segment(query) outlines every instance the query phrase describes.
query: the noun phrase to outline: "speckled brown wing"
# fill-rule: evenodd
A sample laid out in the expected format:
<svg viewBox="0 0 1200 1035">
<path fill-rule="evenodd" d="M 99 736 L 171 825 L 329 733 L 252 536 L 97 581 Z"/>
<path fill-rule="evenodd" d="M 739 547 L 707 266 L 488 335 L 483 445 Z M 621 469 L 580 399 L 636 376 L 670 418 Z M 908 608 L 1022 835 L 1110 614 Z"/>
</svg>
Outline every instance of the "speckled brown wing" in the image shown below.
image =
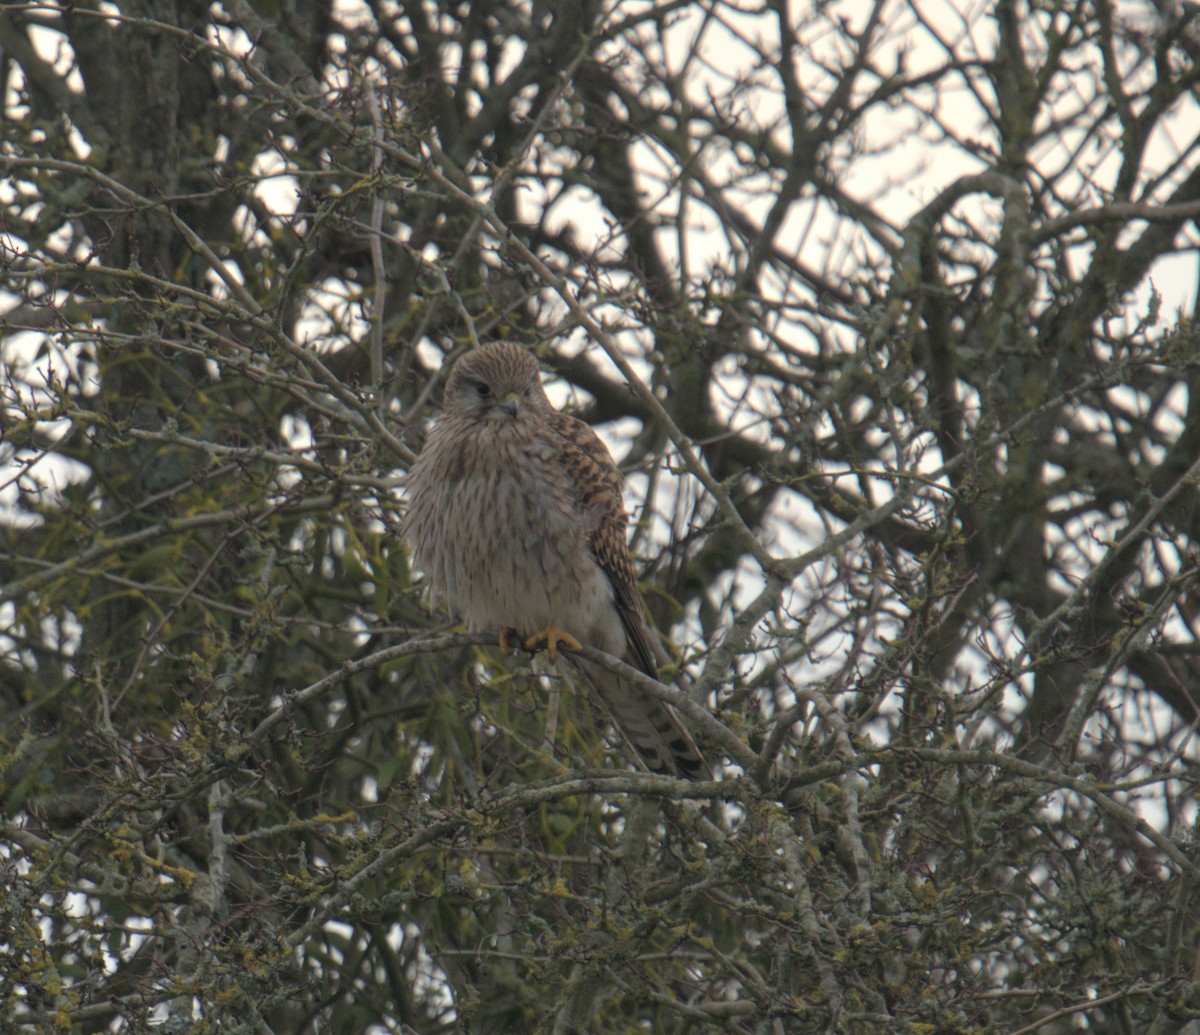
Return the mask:
<svg viewBox="0 0 1200 1035">
<path fill-rule="evenodd" d="M 609 578 L 626 640 L 626 661 L 657 680 L 657 665 L 626 543 L 627 522 L 620 474 L 605 445 L 588 425 L 568 415 L 551 410 L 548 419 L 550 433 L 558 438 L 557 456 L 575 487 L 577 504 L 584 519 L 593 558 Z M 578 666 L 650 771 L 696 780 L 712 778 L 708 765 L 691 737 L 668 706 L 605 669 L 580 661 Z"/>
<path fill-rule="evenodd" d="M 633 663 L 645 674 L 658 679 L 657 665 L 644 618 L 643 604 L 637 588 L 627 546 L 627 517 L 624 507 L 621 476 L 606 446 L 590 426 L 574 417 L 555 411 L 551 418 L 551 428 L 561 439 L 561 462 L 566 466 L 577 491 L 580 507 L 592 523 L 589 541 L 594 558 L 607 575 L 614 589 L 616 603 Z"/>
</svg>

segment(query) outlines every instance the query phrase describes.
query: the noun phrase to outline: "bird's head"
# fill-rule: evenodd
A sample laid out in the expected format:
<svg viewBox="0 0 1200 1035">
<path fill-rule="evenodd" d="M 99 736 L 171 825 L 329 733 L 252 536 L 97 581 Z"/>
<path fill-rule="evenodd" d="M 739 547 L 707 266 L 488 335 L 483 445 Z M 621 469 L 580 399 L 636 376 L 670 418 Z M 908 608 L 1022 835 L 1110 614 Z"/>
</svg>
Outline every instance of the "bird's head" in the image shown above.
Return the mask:
<svg viewBox="0 0 1200 1035">
<path fill-rule="evenodd" d="M 524 411 L 531 408 L 549 408 L 549 402 L 541 384 L 538 364 L 530 352 L 510 342 L 495 342 L 480 347 L 462 356 L 454 365 L 446 385 L 443 408 L 446 414 L 473 417 L 480 420 L 514 420 Z"/>
</svg>

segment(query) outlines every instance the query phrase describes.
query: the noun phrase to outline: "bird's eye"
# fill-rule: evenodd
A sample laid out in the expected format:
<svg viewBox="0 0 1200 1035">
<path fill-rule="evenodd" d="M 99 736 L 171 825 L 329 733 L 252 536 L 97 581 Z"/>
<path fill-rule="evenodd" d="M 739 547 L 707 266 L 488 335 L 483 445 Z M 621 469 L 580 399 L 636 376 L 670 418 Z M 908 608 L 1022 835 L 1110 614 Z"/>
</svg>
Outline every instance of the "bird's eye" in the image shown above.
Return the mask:
<svg viewBox="0 0 1200 1035">
<path fill-rule="evenodd" d="M 487 397 L 491 395 L 492 391 L 489 385 L 483 382 L 477 382 L 474 387 L 480 397 Z"/>
</svg>

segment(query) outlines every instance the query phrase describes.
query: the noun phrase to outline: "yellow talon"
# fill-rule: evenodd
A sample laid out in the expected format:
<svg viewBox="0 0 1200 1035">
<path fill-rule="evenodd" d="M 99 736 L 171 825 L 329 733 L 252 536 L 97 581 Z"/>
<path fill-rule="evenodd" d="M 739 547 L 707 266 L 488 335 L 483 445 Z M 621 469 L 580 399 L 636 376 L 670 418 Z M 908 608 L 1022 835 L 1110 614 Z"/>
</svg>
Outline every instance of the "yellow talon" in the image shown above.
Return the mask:
<svg viewBox="0 0 1200 1035">
<path fill-rule="evenodd" d="M 561 642 L 567 649 L 578 651 L 582 646 L 576 638 L 552 625 L 551 625 L 527 637 L 524 641 L 524 648 L 531 651 L 537 650 L 543 642 L 547 649 L 549 660 L 553 663 L 558 661 L 558 646 Z"/>
</svg>

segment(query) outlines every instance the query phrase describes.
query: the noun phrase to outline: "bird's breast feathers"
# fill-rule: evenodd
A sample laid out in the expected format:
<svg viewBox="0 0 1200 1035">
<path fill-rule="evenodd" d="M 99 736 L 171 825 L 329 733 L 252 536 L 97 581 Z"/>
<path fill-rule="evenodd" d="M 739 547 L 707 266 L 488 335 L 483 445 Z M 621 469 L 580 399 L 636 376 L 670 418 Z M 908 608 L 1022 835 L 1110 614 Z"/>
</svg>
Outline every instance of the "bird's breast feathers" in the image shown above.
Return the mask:
<svg viewBox="0 0 1200 1035">
<path fill-rule="evenodd" d="M 478 449 L 477 435 L 456 439 L 454 464 L 448 464 L 436 493 L 419 491 L 411 496 L 408 523 L 414 545 L 416 566 L 425 572 L 433 591 L 473 626 L 485 628 L 513 625 L 529 633 L 573 614 L 576 621 L 594 623 L 594 612 L 612 601 L 607 578 L 594 561 L 587 539 L 589 522 L 581 523 L 573 499 L 573 488 L 562 469 L 551 463 L 551 445 L 534 439 L 518 450 L 501 422 L 488 430 L 494 434 L 489 449 Z M 435 456 L 449 443 L 430 440 Z M 467 515 L 484 515 L 486 520 L 462 520 Z"/>
</svg>

